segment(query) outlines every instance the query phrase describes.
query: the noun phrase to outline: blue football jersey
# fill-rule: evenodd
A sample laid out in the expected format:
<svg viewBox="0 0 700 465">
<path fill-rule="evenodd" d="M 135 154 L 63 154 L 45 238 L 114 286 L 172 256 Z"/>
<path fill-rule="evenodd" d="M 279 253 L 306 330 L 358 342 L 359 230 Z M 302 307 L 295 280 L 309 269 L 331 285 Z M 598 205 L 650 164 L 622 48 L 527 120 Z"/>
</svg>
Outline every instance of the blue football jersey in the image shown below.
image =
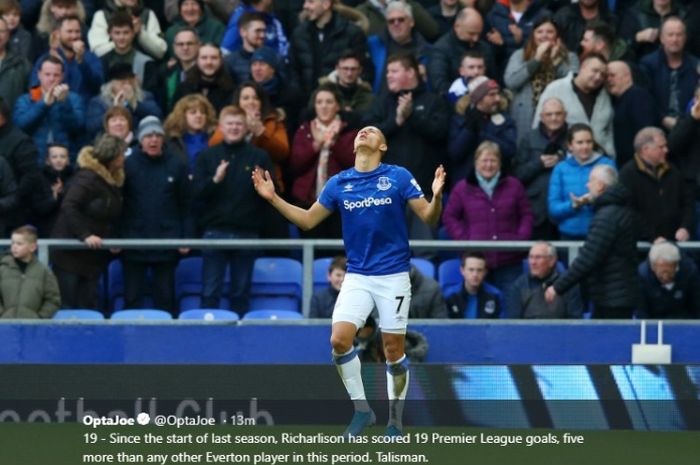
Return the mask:
<svg viewBox="0 0 700 465">
<path fill-rule="evenodd" d="M 409 271 L 410 255 L 405 211 L 408 199 L 424 197 L 420 187 L 409 171 L 402 167 L 391 165 L 381 164 L 374 171 L 362 173 L 353 168 L 340 172 L 329 180 L 320 195 L 319 202 L 329 210 L 339 209 L 342 220 L 342 230 L 348 263 L 348 272 L 366 275 L 385 275 Z"/>
</svg>

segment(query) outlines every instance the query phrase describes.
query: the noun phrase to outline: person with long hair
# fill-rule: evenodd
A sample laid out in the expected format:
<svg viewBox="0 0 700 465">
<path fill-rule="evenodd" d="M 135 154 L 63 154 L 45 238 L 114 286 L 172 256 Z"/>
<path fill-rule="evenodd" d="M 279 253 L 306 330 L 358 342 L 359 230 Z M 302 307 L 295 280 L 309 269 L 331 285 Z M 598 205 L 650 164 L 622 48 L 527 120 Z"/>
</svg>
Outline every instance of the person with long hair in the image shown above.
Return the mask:
<svg viewBox="0 0 700 465">
<path fill-rule="evenodd" d="M 200 94 L 190 94 L 179 100 L 165 121 L 164 128 L 167 140 L 168 150 L 179 155 L 188 168 L 188 173 L 193 174 L 196 158 L 202 150 L 207 149 L 210 144 L 211 137 L 217 125 L 217 120 L 214 108 L 205 97 Z"/>
<path fill-rule="evenodd" d="M 575 54 L 568 51 L 560 37 L 559 28 L 549 16 L 542 18 L 535 23 L 531 34 L 525 46 L 512 54 L 508 62 L 504 75 L 504 83 L 514 93 L 511 108 L 511 114 L 515 120 L 519 141 L 529 132 L 540 96 L 549 83 L 565 76 L 570 72 L 574 72 L 578 69 L 579 61 Z"/>
</svg>

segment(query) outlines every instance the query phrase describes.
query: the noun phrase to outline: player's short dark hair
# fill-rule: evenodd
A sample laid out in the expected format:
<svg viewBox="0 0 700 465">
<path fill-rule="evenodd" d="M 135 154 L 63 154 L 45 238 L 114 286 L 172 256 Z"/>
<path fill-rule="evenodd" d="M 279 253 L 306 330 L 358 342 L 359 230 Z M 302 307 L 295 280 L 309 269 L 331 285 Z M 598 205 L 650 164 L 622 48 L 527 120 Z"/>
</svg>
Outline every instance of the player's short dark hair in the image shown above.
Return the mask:
<svg viewBox="0 0 700 465">
<path fill-rule="evenodd" d="M 344 256 L 335 256 L 331 261 L 328 268 L 328 273 L 331 273 L 334 269 L 339 269 L 343 271 L 347 271 L 347 258 Z"/>
</svg>

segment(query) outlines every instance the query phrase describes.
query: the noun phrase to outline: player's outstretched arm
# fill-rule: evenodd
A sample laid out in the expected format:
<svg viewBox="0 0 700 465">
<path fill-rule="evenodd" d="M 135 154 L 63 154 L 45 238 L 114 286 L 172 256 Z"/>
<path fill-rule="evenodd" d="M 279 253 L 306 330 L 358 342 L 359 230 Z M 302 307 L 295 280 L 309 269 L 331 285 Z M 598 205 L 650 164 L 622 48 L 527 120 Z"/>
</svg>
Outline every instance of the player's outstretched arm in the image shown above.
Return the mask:
<svg viewBox="0 0 700 465">
<path fill-rule="evenodd" d="M 269 171 L 264 171 L 260 168 L 256 167 L 251 176 L 254 187 L 260 196 L 266 200 L 288 220 L 304 230 L 308 230 L 313 228 L 330 215 L 331 211 L 322 206 L 319 202 L 315 202 L 308 210 L 290 204 L 276 194 L 274 186 Z"/>
<path fill-rule="evenodd" d="M 441 165 L 436 168 L 435 175 L 432 185 L 432 191 L 433 195 L 430 203 L 424 198 L 413 199 L 409 201 L 409 205 L 415 214 L 424 222 L 431 225 L 436 225 L 441 215 L 442 207 L 442 197 L 446 176 L 445 168 Z"/>
</svg>

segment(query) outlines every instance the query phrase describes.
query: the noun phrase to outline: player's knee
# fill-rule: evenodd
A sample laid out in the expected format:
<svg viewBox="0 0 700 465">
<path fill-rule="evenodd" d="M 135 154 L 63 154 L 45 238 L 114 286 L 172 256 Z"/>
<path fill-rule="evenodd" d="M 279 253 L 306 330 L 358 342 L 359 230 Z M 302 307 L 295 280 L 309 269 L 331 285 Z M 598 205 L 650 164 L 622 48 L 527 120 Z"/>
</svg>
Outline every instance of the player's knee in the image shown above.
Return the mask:
<svg viewBox="0 0 700 465">
<path fill-rule="evenodd" d="M 385 341 L 383 346 L 384 350 L 384 354 L 387 360 L 391 362 L 399 360 L 404 354 L 403 346 L 395 341 Z"/>
<path fill-rule="evenodd" d="M 336 354 L 343 354 L 348 352 L 353 346 L 352 342 L 353 342 L 352 338 L 348 338 L 344 335 L 333 333 L 330 339 L 330 343 L 333 350 Z"/>
</svg>

